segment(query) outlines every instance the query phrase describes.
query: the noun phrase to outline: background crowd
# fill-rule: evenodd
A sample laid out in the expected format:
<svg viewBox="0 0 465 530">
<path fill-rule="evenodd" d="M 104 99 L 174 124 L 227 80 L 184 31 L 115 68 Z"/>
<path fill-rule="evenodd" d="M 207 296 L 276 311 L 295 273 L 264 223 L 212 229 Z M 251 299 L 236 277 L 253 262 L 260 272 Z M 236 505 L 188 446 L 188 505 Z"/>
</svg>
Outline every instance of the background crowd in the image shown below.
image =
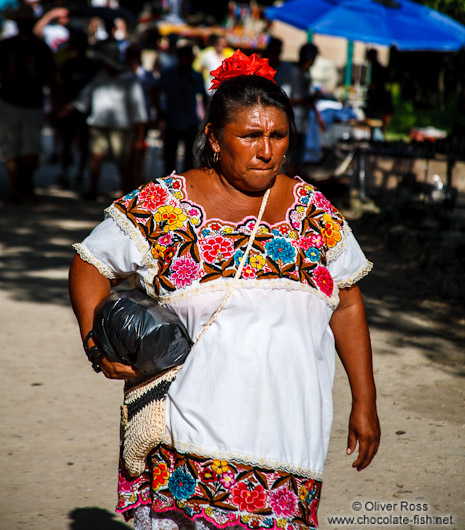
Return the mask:
<svg viewBox="0 0 465 530">
<path fill-rule="evenodd" d="M 113 2 L 54 7 L 32 0 L 2 10 L 0 58 L 1 153 L 10 184 L 9 204 L 37 203 L 34 187 L 34 173 L 43 158 L 41 135 L 45 123 L 53 130 L 53 160 L 60 168 L 55 180 L 63 187 L 77 186 L 84 199 L 93 200 L 98 196 L 102 162 L 110 157 L 117 170 L 123 192 L 130 191 L 145 181 L 147 135 L 154 130 L 163 142 L 164 172 L 192 168 L 192 144 L 209 102 L 212 71 L 235 51 L 225 34 L 214 30 L 186 37 L 176 32 L 160 31 L 160 21 L 179 23 L 181 13 L 177 2 L 168 2 L 166 7 L 153 2 L 137 15 Z M 276 80 L 289 95 L 296 114 L 299 138 L 292 170 L 298 173 L 304 163 L 317 161 L 320 155 L 319 131 L 325 131 L 326 124 L 315 104 L 317 97 L 309 71 L 318 53 L 317 47 L 311 44 L 302 46 L 297 63 L 281 61 L 282 41 L 266 33 L 262 13 L 254 3 L 246 8 L 230 3 L 223 27 L 242 25 L 257 30 L 263 40 L 242 42 L 243 51 L 266 57 L 277 71 Z"/>
</svg>

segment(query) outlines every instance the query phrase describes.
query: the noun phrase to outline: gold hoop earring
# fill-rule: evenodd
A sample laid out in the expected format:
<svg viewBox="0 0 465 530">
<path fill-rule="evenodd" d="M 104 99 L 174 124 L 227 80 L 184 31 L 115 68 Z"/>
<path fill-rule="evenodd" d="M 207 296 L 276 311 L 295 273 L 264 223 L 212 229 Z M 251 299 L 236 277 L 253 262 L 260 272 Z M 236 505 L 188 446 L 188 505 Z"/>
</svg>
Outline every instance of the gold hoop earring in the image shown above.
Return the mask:
<svg viewBox="0 0 465 530">
<path fill-rule="evenodd" d="M 213 161 L 214 163 L 218 163 L 220 159 L 220 155 L 219 152 L 215 151 L 213 157 Z"/>
</svg>

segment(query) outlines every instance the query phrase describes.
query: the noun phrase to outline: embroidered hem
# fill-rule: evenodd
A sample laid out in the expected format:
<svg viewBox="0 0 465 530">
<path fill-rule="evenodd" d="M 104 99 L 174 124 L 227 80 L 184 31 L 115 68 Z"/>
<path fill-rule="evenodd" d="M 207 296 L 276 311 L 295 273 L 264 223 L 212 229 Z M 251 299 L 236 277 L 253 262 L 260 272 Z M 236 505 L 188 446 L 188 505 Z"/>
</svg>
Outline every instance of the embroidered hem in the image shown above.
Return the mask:
<svg viewBox="0 0 465 530">
<path fill-rule="evenodd" d="M 263 528 L 272 529 L 305 530 L 318 528 L 317 513 L 322 482 L 275 470 L 268 470 L 231 461 L 201 457 L 197 455 L 180 453 L 168 445 L 160 445 L 149 455 L 147 467 L 143 474 L 133 479 L 127 475 L 122 464 L 119 483 L 119 500 L 116 511 L 123 514 L 127 521 L 134 516 L 134 510 L 141 505 L 150 505 L 154 511 L 159 513 L 174 512 L 181 512 L 191 520 L 203 518 L 218 528 L 224 528 L 235 525 L 248 529 Z"/>
<path fill-rule="evenodd" d="M 109 267 L 99 260 L 90 252 L 88 248 L 81 243 L 77 243 L 72 245 L 72 246 L 83 260 L 96 267 L 99 272 L 106 278 L 111 280 L 116 279 L 116 275 L 114 273 Z"/>
</svg>

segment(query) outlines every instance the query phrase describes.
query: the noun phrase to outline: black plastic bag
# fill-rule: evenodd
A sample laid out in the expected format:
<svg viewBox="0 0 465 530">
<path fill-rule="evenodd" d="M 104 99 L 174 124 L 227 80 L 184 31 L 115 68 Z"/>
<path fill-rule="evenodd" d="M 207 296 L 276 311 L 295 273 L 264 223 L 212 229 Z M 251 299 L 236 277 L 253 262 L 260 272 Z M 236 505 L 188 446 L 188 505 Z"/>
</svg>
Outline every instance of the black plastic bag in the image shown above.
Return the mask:
<svg viewBox="0 0 465 530">
<path fill-rule="evenodd" d="M 155 375 L 175 366 L 182 365 L 192 346 L 192 342 L 184 325 L 175 314 L 162 306 L 146 294 L 138 290 L 122 290 L 112 292 L 97 306 L 92 335 L 95 341 L 109 360 L 131 365 L 141 370 L 144 374 Z"/>
</svg>

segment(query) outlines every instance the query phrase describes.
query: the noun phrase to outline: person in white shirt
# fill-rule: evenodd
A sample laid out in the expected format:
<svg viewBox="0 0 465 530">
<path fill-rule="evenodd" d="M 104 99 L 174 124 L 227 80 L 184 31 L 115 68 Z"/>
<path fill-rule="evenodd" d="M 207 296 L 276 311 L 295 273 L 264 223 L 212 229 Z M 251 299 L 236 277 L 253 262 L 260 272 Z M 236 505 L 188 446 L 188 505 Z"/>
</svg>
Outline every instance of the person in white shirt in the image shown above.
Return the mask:
<svg viewBox="0 0 465 530">
<path fill-rule="evenodd" d="M 122 188 L 125 192 L 133 189 L 135 184 L 130 162 L 132 147 L 144 144 L 145 126 L 148 119 L 143 89 L 139 80 L 120 58 L 120 51 L 116 42 L 109 40 L 100 45 L 95 56 L 101 61 L 102 69 L 71 103 L 74 108 L 83 113 L 88 113 L 87 122 L 90 128 L 90 188 L 84 199 L 96 199 L 98 192 L 98 184 L 102 160 L 105 154 L 110 151 L 119 170 L 121 179 Z"/>
</svg>

